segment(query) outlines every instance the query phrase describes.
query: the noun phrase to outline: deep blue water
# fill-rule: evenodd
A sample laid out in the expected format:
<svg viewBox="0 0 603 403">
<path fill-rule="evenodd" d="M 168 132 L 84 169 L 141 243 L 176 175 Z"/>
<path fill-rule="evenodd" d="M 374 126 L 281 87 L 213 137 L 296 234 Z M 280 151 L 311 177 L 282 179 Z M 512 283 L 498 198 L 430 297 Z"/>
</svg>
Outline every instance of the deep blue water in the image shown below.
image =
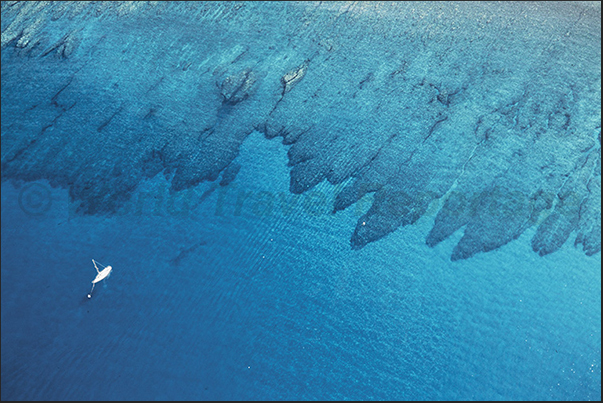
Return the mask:
<svg viewBox="0 0 603 403">
<path fill-rule="evenodd" d="M 333 216 L 301 197 L 297 205 L 280 204 L 280 191 L 290 203 L 286 149 L 278 140 L 267 140 L 257 131 L 247 138 L 239 156 L 241 172 L 219 201 L 218 189 L 200 202 L 211 183 L 201 184 L 190 195 L 189 209 L 183 208 L 183 199 L 157 198 L 112 217 L 70 215 L 67 191 L 51 188 L 43 181 L 35 182 L 49 190 L 51 205 L 42 215 L 25 214 L 45 205 L 43 191 L 2 184 L 2 399 L 546 399 L 601 399 L 601 302 L 600 253 L 589 258 L 568 243 L 558 252 L 541 258 L 530 250 L 527 233 L 514 243 L 468 260 L 450 262 L 450 251 L 460 234 L 431 249 L 423 241 L 435 214 L 425 215 L 420 221 L 358 251 L 352 251 L 345 236 L 360 212 L 355 208 Z M 90 258 L 114 267 L 112 275 L 95 289 L 91 300 L 85 298 L 95 273 Z M 157 195 L 168 186 L 159 177 L 138 188 L 133 204 L 142 193 Z M 324 183 L 316 189 L 327 197 L 333 193 L 332 186 Z M 250 194 L 236 210 L 240 190 Z M 267 208 L 268 193 L 275 199 L 270 212 Z"/>
</svg>

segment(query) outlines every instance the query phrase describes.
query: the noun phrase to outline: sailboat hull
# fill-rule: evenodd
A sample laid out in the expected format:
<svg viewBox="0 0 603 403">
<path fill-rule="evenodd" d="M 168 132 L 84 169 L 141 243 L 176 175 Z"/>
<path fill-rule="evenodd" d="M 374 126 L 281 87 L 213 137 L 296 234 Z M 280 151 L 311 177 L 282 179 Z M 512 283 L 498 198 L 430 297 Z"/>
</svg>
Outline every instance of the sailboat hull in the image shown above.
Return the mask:
<svg viewBox="0 0 603 403">
<path fill-rule="evenodd" d="M 92 284 L 94 284 L 100 281 L 101 281 L 107 277 L 108 277 L 112 269 L 112 267 L 111 266 L 107 266 L 106 268 L 99 272 L 95 278 L 92 282 Z"/>
</svg>

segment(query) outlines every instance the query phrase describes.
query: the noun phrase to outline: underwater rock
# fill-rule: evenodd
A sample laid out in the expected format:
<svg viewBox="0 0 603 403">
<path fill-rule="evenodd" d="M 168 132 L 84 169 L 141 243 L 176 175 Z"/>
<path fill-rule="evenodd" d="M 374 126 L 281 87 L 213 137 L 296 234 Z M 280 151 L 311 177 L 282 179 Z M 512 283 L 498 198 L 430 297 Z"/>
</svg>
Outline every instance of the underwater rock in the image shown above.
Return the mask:
<svg viewBox="0 0 603 403">
<path fill-rule="evenodd" d="M 226 186 L 230 184 L 236 177 L 241 167 L 241 165 L 237 163 L 232 163 L 226 167 L 222 174 L 222 178 L 220 182 L 220 186 Z"/>
<path fill-rule="evenodd" d="M 305 76 L 308 66 L 308 59 L 303 64 L 287 73 L 281 78 L 281 82 L 283 86 L 283 95 L 287 93 Z"/>
<path fill-rule="evenodd" d="M 250 96 L 251 91 L 256 80 L 255 75 L 250 69 L 246 69 L 238 74 L 229 76 L 224 80 L 221 86 L 221 93 L 224 98 L 224 103 L 234 105 L 246 99 Z"/>
<path fill-rule="evenodd" d="M 42 54 L 42 56 L 47 56 L 48 54 L 55 53 L 58 58 L 66 58 L 70 56 L 75 50 L 79 44 L 80 40 L 76 31 L 74 31 L 69 33 L 62 38 Z"/>
</svg>

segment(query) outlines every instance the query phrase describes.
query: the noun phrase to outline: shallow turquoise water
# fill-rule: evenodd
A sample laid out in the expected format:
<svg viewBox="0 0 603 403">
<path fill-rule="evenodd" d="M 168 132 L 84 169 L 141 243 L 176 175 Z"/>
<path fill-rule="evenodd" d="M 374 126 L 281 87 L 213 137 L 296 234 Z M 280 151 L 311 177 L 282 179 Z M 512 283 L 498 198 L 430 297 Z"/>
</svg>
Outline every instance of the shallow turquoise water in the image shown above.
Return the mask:
<svg viewBox="0 0 603 403">
<path fill-rule="evenodd" d="M 49 188 L 50 208 L 38 216 L 24 213 L 45 204 L 27 193 L 27 184 L 16 190 L 10 182 L 2 183 L 2 399 L 535 399 L 601 399 L 601 254 L 588 257 L 567 242 L 560 251 L 541 258 L 530 250 L 530 231 L 498 250 L 453 263 L 448 256 L 463 230 L 434 248 L 425 245 L 425 236 L 433 224 L 435 212 L 358 251 L 350 251 L 349 236 L 365 202 L 331 216 L 318 200 L 335 196 L 332 185 L 320 183 L 314 196 L 303 195 L 294 207 L 280 202 L 290 200 L 286 147 L 255 132 L 247 138 L 237 159 L 243 167 L 231 186 L 213 191 L 201 202 L 201 195 L 213 185 L 205 182 L 190 192 L 189 208 L 183 207 L 187 192 L 169 196 L 165 179 L 158 177 L 140 186 L 128 210 L 111 217 L 81 216 L 69 212 L 67 191 Z M 112 275 L 95 289 L 92 299 L 85 298 L 95 274 L 90 258 L 115 267 Z"/>
</svg>

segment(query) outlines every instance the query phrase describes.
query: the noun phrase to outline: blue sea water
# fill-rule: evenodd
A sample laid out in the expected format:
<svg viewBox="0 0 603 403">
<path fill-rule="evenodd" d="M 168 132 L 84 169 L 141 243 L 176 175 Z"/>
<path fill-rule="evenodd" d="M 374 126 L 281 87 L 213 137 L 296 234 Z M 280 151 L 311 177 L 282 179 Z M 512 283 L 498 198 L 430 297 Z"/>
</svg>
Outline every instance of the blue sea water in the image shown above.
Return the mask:
<svg viewBox="0 0 603 403">
<path fill-rule="evenodd" d="M 424 243 L 425 236 L 433 224 L 435 213 L 428 213 L 417 222 L 357 251 L 350 250 L 349 236 L 367 200 L 333 216 L 320 200 L 336 195 L 333 185 L 320 183 L 313 196 L 290 194 L 286 146 L 255 131 L 246 139 L 237 160 L 242 167 L 234 183 L 211 191 L 213 183 L 202 183 L 189 192 L 169 194 L 167 181 L 159 176 L 140 185 L 131 203 L 115 216 L 85 216 L 74 214 L 66 190 L 50 187 L 46 181 L 22 184 L 2 183 L 1 239 L 2 399 L 82 400 L 113 399 L 213 400 L 218 399 L 456 399 L 601 400 L 601 255 L 587 256 L 567 242 L 558 252 L 542 257 L 530 251 L 531 232 L 497 250 L 453 263 L 448 256 L 463 230 L 431 249 Z M 97 285 L 90 300 L 86 296 L 95 273 L 90 258 L 114 267 L 111 277 Z"/>
</svg>

